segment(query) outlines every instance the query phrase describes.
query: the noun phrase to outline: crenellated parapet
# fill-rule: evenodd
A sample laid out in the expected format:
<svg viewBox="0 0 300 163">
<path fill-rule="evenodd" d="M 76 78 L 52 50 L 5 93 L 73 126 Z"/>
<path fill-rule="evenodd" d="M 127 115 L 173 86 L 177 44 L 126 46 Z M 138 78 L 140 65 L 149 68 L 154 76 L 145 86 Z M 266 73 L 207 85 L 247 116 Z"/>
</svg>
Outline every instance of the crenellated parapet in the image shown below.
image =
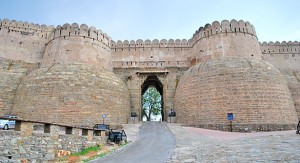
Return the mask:
<svg viewBox="0 0 300 163">
<path fill-rule="evenodd" d="M 64 40 L 66 37 L 81 37 L 85 39 L 89 39 L 95 42 L 98 42 L 104 45 L 108 48 L 110 47 L 110 43 L 111 39 L 106 33 L 104 33 L 100 30 L 98 30 L 94 27 L 93 26 L 89 27 L 85 24 L 81 24 L 80 26 L 76 23 L 74 23 L 71 25 L 67 23 L 62 26 L 57 26 L 50 34 L 49 38 L 49 42 L 50 42 L 58 38 L 62 38 L 63 36 Z"/>
<path fill-rule="evenodd" d="M 78 63 L 98 66 L 110 71 L 112 70 L 111 48 L 110 47 L 111 38 L 100 30 L 97 30 L 94 26 L 89 27 L 85 24 L 78 25 L 76 22 L 72 24 L 65 24 L 62 26 L 58 26 L 49 34 L 48 41 L 46 44 L 45 54 L 42 60 L 42 65 L 50 65 L 56 63 Z"/>
<path fill-rule="evenodd" d="M 40 62 L 43 56 L 45 49 L 45 45 L 48 39 L 49 33 L 54 30 L 53 26 L 40 25 L 36 24 L 13 20 L 5 19 L 0 20 L 0 57 L 8 59 L 25 61 L 31 63 L 36 63 Z"/>
<path fill-rule="evenodd" d="M 260 43 L 261 50 L 263 54 L 265 54 L 270 53 L 270 54 L 274 53 L 278 54 L 279 53 L 286 53 L 284 54 L 291 53 L 300 53 L 300 43 L 297 41 L 292 42 L 292 41 L 287 42 L 285 41 L 281 42 L 277 41 L 274 43 L 275 42 L 271 42 L 267 43 L 267 42 Z"/>
<path fill-rule="evenodd" d="M 136 67 L 145 68 L 154 68 L 179 67 L 183 67 L 185 68 L 190 66 L 190 62 L 188 59 L 190 56 L 191 40 L 181 39 L 183 40 L 177 39 L 176 40 L 170 39 L 168 40 L 164 39 L 160 40 L 156 39 L 152 40 L 152 41 L 148 39 L 144 41 L 140 39 L 133 41 L 135 40 L 127 41 L 129 40 L 122 41 L 118 40 L 117 42 L 111 40 L 111 47 L 113 58 L 113 68 L 132 68 Z"/>
<path fill-rule="evenodd" d="M 211 37 L 211 36 L 222 33 L 228 34 L 226 33 L 239 33 L 248 34 L 252 35 L 256 37 L 256 32 L 254 26 L 247 21 L 245 22 L 242 20 L 237 21 L 234 19 L 230 21 L 226 20 L 221 21 L 221 23 L 217 21 L 215 21 L 211 24 L 207 24 L 203 27 L 201 27 L 194 33 L 193 38 L 193 43 L 203 38 Z"/>
<path fill-rule="evenodd" d="M 5 19 L 1 20 L 0 21 L 0 30 L 7 30 L 8 34 L 10 32 L 19 33 L 23 35 L 32 35 L 39 36 L 42 38 L 47 39 L 48 34 L 53 31 L 55 30 L 54 26 L 49 26 L 36 24 L 25 22 L 13 20 Z"/>
<path fill-rule="evenodd" d="M 125 48 L 123 49 L 130 48 L 190 48 L 191 46 L 191 40 L 181 39 L 183 40 L 178 39 L 174 40 L 175 39 L 168 39 L 170 40 L 163 39 L 159 41 L 158 39 L 150 40 L 148 39 L 144 41 L 140 39 L 136 40 L 137 41 L 131 40 L 130 42 L 127 40 L 123 41 L 119 40 L 116 42 L 112 40 L 111 43 L 111 48 L 114 49 L 120 49 Z"/>
<path fill-rule="evenodd" d="M 237 21 L 233 19 L 232 21 L 224 20 L 221 22 L 215 21 L 211 24 L 207 24 L 203 27 L 200 27 L 193 36 L 192 41 L 192 48 L 191 48 L 193 60 L 197 63 L 215 58 L 235 56 L 250 58 L 254 58 L 261 59 L 261 54 L 259 45 L 255 29 L 249 22 L 241 20 Z"/>
<path fill-rule="evenodd" d="M 263 60 L 264 60 L 272 64 L 277 68 L 282 70 L 283 69 L 291 69 L 296 70 L 300 69 L 300 63 L 299 65 L 300 59 L 300 43 L 297 41 L 292 42 L 292 41 L 287 42 L 285 41 L 281 42 L 277 41 L 275 42 L 276 43 L 272 42 L 267 43 L 267 42 L 260 43 L 260 46 L 262 54 Z"/>
</svg>

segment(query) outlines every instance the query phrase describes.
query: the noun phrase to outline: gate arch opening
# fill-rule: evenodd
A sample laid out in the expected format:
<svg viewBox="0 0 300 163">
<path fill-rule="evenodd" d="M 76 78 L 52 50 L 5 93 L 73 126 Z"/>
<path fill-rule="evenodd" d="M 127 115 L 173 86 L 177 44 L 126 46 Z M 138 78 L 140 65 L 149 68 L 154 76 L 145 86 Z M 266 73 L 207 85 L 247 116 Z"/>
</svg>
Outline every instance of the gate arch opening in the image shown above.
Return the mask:
<svg viewBox="0 0 300 163">
<path fill-rule="evenodd" d="M 149 75 L 144 82 L 141 87 L 141 104 L 142 102 L 141 109 L 141 119 L 142 121 L 144 116 L 143 111 L 143 96 L 147 90 L 151 87 L 154 87 L 159 93 L 161 97 L 161 108 L 160 113 L 162 122 L 164 119 L 164 106 L 163 89 L 163 85 L 159 79 L 156 75 Z"/>
</svg>

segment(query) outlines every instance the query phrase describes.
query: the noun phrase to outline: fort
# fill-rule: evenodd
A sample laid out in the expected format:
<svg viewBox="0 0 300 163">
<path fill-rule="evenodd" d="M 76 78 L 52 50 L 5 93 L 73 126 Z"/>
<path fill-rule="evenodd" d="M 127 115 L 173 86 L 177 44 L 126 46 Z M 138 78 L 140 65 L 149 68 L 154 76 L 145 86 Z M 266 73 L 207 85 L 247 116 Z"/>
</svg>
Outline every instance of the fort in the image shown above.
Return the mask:
<svg viewBox="0 0 300 163">
<path fill-rule="evenodd" d="M 136 112 L 138 121 L 142 119 L 141 98 L 148 87 L 155 86 L 162 96 L 162 117 L 165 122 L 168 117 L 168 110 L 173 109 L 177 112 L 176 121 L 186 125 L 219 130 L 229 130 L 229 122 L 227 118 L 227 113 L 234 113 L 233 130 L 242 132 L 284 130 L 295 129 L 300 117 L 300 42 L 259 42 L 254 26 L 248 22 L 232 20 L 216 21 L 199 28 L 191 38 L 182 40 L 178 39 L 115 41 L 102 31 L 84 24 L 80 25 L 73 23 L 55 27 L 12 20 L 2 19 L 0 25 L 0 115 L 9 114 L 14 114 L 26 120 L 63 125 L 78 125 L 91 127 L 97 123 L 102 123 L 101 114 L 107 114 L 107 123 L 115 125 L 131 123 L 131 113 Z"/>
</svg>

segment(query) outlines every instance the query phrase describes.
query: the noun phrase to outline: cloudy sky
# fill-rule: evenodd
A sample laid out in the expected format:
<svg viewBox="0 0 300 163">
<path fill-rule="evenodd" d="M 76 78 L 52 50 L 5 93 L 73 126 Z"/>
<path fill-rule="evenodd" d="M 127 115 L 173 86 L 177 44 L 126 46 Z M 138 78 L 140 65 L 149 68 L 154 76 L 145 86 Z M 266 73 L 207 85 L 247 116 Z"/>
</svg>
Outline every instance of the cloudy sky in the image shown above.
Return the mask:
<svg viewBox="0 0 300 163">
<path fill-rule="evenodd" d="M 189 39 L 198 28 L 214 21 L 230 20 L 232 19 L 248 21 L 254 25 L 256 29 L 259 41 L 300 41 L 300 0 L 250 0 L 246 1 L 242 0 L 28 0 L 24 1 L 20 0 L 2 0 L 0 3 L 0 19 L 8 18 L 9 20 L 25 21 L 32 23 L 51 25 L 62 25 L 66 23 L 70 24 L 75 22 L 79 24 L 85 23 L 90 26 L 94 26 L 111 36 L 113 40 L 162 39 Z"/>
</svg>

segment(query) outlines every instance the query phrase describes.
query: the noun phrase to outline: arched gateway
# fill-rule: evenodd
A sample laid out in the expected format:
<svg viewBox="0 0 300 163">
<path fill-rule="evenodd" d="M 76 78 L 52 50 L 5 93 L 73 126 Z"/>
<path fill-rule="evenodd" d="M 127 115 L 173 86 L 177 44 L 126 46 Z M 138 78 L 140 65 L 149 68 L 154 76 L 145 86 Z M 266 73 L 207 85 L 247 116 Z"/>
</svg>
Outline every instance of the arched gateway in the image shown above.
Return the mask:
<svg viewBox="0 0 300 163">
<path fill-rule="evenodd" d="M 141 107 L 142 111 L 141 112 L 141 118 L 142 120 L 144 116 L 143 111 L 143 96 L 150 87 L 153 87 L 159 92 L 160 96 L 161 97 L 157 97 L 156 101 L 155 99 L 156 105 L 160 105 L 157 107 L 161 108 L 160 113 L 158 113 L 158 117 L 160 115 L 162 121 L 164 118 L 164 105 L 163 98 L 164 100 L 163 91 L 163 85 L 156 75 L 148 75 L 146 79 L 143 83 L 141 87 L 141 93 L 142 97 L 141 98 L 142 102 Z M 150 118 L 151 118 L 151 112 L 148 110 L 150 110 L 154 109 L 150 107 L 150 108 L 144 110 L 147 110 L 150 112 L 149 115 L 149 119 L 152 121 Z M 152 101 L 153 103 L 153 100 Z M 157 119 L 156 120 L 157 122 Z"/>
</svg>

